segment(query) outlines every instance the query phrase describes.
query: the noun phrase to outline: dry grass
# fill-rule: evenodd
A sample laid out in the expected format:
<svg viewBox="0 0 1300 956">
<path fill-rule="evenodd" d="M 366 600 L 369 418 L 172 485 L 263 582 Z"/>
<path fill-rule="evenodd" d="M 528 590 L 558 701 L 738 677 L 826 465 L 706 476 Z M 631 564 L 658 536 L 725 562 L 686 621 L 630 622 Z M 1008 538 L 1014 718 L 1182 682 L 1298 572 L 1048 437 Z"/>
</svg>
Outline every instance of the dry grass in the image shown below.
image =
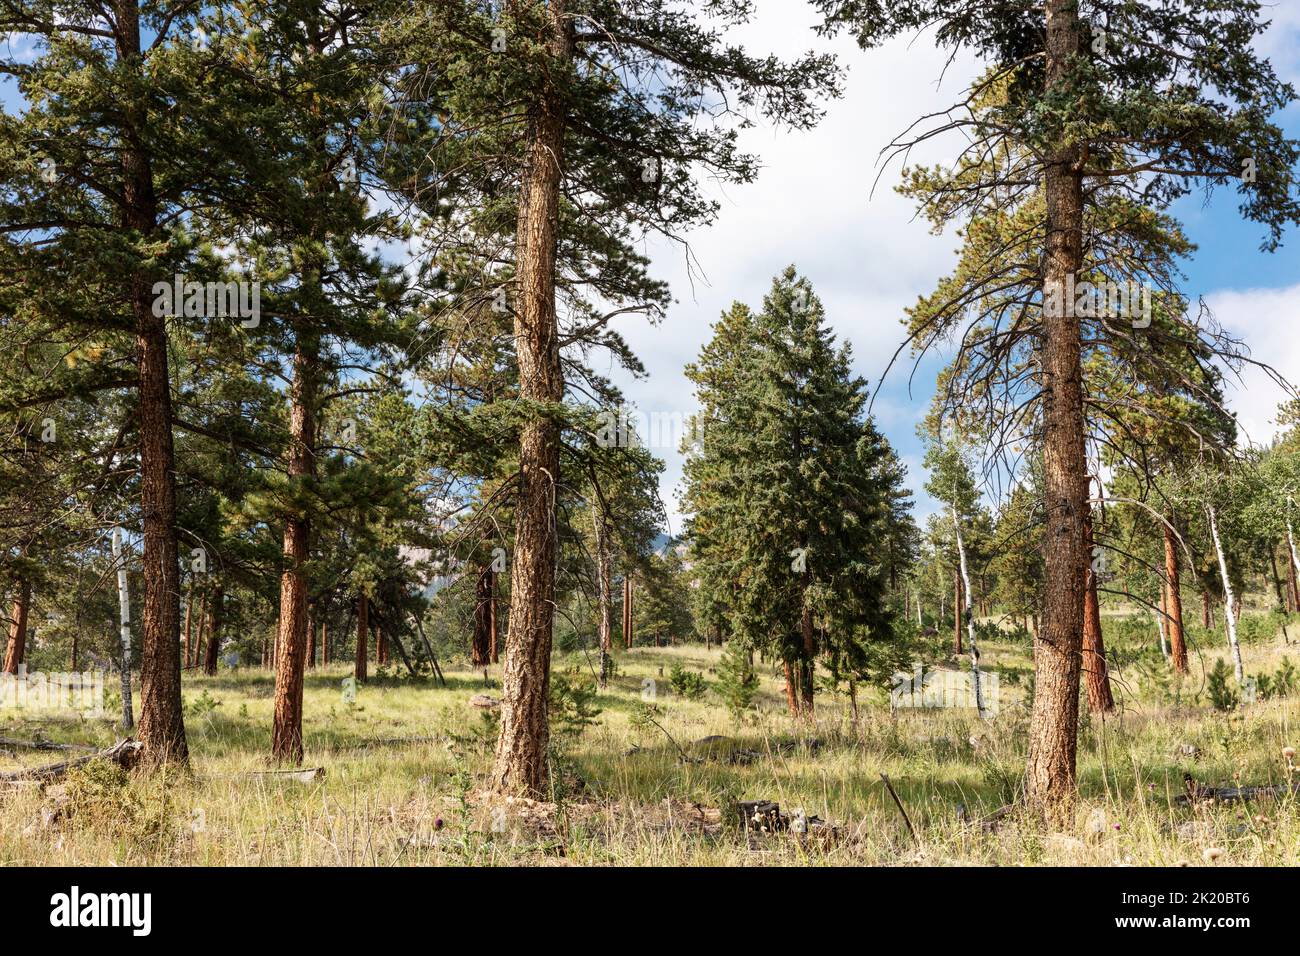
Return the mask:
<svg viewBox="0 0 1300 956">
<path fill-rule="evenodd" d="M 73 774 L 63 786 L 0 790 L 0 864 L 361 865 L 543 865 L 972 864 L 1201 865 L 1207 850 L 1219 850 L 1216 865 L 1300 865 L 1300 816 L 1294 799 L 1190 808 L 1176 805 L 1186 771 L 1207 784 L 1280 783 L 1289 776 L 1281 753 L 1300 739 L 1295 698 L 1258 703 L 1226 716 L 1193 699 L 1201 674 L 1194 674 L 1175 704 L 1123 672 L 1127 703 L 1116 717 L 1086 722 L 1081 742 L 1079 824 L 1069 833 L 1047 833 L 1011 817 L 989 830 L 977 822 L 1016 794 L 1028 734 L 1021 688 L 1004 682 L 1001 711 L 989 722 L 958 711 L 889 712 L 883 693 L 863 702 L 855 724 L 844 701 L 822 696 L 816 726 L 794 726 L 784 714 L 776 675 L 765 670 L 758 712 L 738 726 L 710 690 L 700 702 L 673 698 L 666 676 L 674 661 L 709 675 L 718 655 L 693 646 L 619 653 L 619 675 L 599 699 L 598 724 L 556 741 L 553 799 L 543 803 L 491 798 L 479 790 L 490 763 L 494 728 L 467 700 L 483 690 L 481 674 L 451 670 L 447 689 L 382 675 L 360 689 L 354 705 L 342 698 L 343 668 L 310 672 L 306 690 L 307 763 L 328 772 L 312 784 L 265 780 L 244 775 L 267 767 L 274 678 L 257 669 L 208 678 L 187 673 L 185 687 L 193 772 L 133 777 L 104 768 Z M 745 799 L 768 799 L 827 822 L 806 836 L 745 834 L 730 808 Z M 108 721 L 58 721 L 0 711 L 0 735 L 108 744 L 116 734 Z M 656 681 L 661 725 L 692 757 L 686 761 L 662 733 L 633 723 L 646 678 Z M 1284 651 L 1279 642 L 1248 647 L 1248 671 L 1273 665 Z M 985 659 L 1007 668 L 1028 667 L 1023 647 L 993 646 Z M 919 832 L 914 841 L 879 779 L 887 772 Z M 4 767 L 47 762 L 50 755 L 21 752 L 0 757 Z M 587 660 L 581 656 L 556 661 L 558 670 L 586 673 Z M 706 746 L 693 743 L 713 734 L 729 738 Z"/>
</svg>

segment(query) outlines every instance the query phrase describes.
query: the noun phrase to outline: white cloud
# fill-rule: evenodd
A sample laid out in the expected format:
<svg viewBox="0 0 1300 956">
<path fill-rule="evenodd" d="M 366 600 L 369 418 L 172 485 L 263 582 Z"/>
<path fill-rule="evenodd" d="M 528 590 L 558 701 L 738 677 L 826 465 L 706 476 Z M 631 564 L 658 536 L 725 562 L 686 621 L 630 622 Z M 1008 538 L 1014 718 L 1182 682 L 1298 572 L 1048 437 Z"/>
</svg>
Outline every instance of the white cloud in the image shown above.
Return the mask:
<svg viewBox="0 0 1300 956">
<path fill-rule="evenodd" d="M 664 242 L 650 247 L 655 275 L 668 280 L 678 300 L 659 327 L 632 317 L 619 326 L 650 374 L 638 382 L 614 374 L 631 400 L 645 411 L 692 411 L 692 390 L 681 371 L 708 338 L 710 324 L 736 299 L 758 307 L 774 275 L 792 262 L 811 280 L 838 335 L 853 345 L 856 368 L 875 387 L 903 336 L 899 322 L 905 308 L 951 269 L 958 243 L 954 236 L 932 236 L 927 222 L 915 218 L 913 202 L 894 192 L 900 166 L 889 165 L 874 188 L 881 150 L 919 117 L 950 106 L 980 68 L 970 57 L 950 63 L 929 34 L 861 52 L 850 40 L 817 38 L 811 5 L 783 0 L 759 0 L 759 17 L 733 37 L 752 53 L 794 57 L 809 49 L 835 52 L 848 71 L 844 97 L 827 104 L 825 118 L 814 131 L 795 133 L 763 124 L 743 134 L 742 145 L 762 157 L 763 168 L 754 184 L 717 190 L 723 208 L 716 223 L 690 236 L 691 251 L 708 281 L 692 283 L 681 247 Z M 1225 290 L 1206 296 L 1221 322 L 1250 343 L 1256 356 L 1300 379 L 1300 342 L 1287 319 L 1300 314 L 1300 288 Z M 921 519 L 934 505 L 920 489 L 926 480 L 910 438 L 933 390 L 934 362 L 921 366 L 909 395 L 910 357 L 904 352 L 874 406 L 879 426 L 904 454 Z M 1262 371 L 1249 370 L 1243 388 L 1229 384 L 1229 399 L 1251 439 L 1265 442 L 1274 432 L 1272 420 L 1283 393 Z M 1289 0 L 1265 11 L 1275 24 L 1257 45 L 1286 79 L 1300 80 L 1295 50 L 1300 39 L 1300 2 Z M 656 450 L 668 462 L 661 490 L 676 532 L 682 528 L 673 490 L 682 470 L 679 454 Z M 928 144 L 908 158 L 914 164 L 952 161 L 960 142 L 949 137 Z"/>
<path fill-rule="evenodd" d="M 1270 289 L 1219 290 L 1204 297 L 1215 317 L 1226 330 L 1246 343 L 1253 360 L 1268 365 L 1294 386 L 1300 373 L 1300 337 L 1296 333 L 1296 323 L 1300 315 L 1300 284 L 1286 288 Z M 1285 389 L 1264 369 L 1257 366 L 1246 366 L 1239 379 L 1230 379 L 1226 386 L 1226 396 L 1241 425 L 1243 443 L 1267 444 L 1277 433 L 1276 414 L 1279 404 L 1288 397 Z"/>
<path fill-rule="evenodd" d="M 810 49 L 835 52 L 848 70 L 844 97 L 826 105 L 826 117 L 813 131 L 797 133 L 763 124 L 742 133 L 742 145 L 762 158 L 763 168 L 754 184 L 715 189 L 722 208 L 716 223 L 689 236 L 691 252 L 706 280 L 689 275 L 682 247 L 665 241 L 651 246 L 654 274 L 669 281 L 677 301 L 659 327 L 632 317 L 620 328 L 650 373 L 648 379 L 633 382 L 616 375 L 630 399 L 646 410 L 692 410 L 692 390 L 681 369 L 696 356 L 720 313 L 737 299 L 758 308 L 774 276 L 792 262 L 811 280 L 839 337 L 852 343 L 858 372 L 875 386 L 902 339 L 902 310 L 952 265 L 954 239 L 930 235 L 927 223 L 915 219 L 913 202 L 894 193 L 899 164 L 888 166 L 872 194 L 881 150 L 921 115 L 951 105 L 975 71 L 970 60 L 952 64 L 941 87 L 935 83 L 948 61 L 927 37 L 898 41 L 866 54 L 846 39 L 828 40 L 814 35 L 815 16 L 809 5 L 770 1 L 760 4 L 760 17 L 733 37 L 753 53 L 795 57 Z M 929 394 L 930 381 L 921 381 L 911 403 L 904 392 L 910 364 L 905 358 L 890 375 L 904 391 L 902 401 L 878 401 L 881 424 L 891 435 L 910 434 Z M 675 530 L 681 530 L 672 488 L 680 476 L 680 456 L 659 451 L 668 462 L 662 490 Z M 909 161 L 934 163 L 951 156 L 952 141 L 916 150 Z M 923 478 L 914 468 L 913 483 L 918 488 Z"/>
</svg>

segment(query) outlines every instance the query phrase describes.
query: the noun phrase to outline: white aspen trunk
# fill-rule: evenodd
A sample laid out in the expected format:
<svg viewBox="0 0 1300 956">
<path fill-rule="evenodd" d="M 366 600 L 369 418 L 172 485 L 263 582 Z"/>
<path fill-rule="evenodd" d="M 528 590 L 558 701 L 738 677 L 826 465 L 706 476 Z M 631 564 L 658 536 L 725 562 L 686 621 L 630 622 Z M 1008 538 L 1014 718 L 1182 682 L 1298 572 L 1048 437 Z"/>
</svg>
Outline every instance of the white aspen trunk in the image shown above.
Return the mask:
<svg viewBox="0 0 1300 956">
<path fill-rule="evenodd" d="M 918 628 L 923 628 L 922 605 L 919 586 L 916 595 L 916 603 Z"/>
<path fill-rule="evenodd" d="M 971 590 L 963 539 L 960 529 L 960 522 L 954 505 L 952 513 L 959 556 L 960 571 L 963 583 L 964 597 L 972 678 L 974 684 L 977 712 L 982 719 L 985 715 L 979 666 L 979 653 L 976 645 L 975 626 L 972 604 Z"/>
<path fill-rule="evenodd" d="M 1230 648 L 1233 659 L 1235 676 L 1238 684 L 1244 683 L 1244 669 L 1236 629 L 1236 605 L 1234 593 L 1230 582 L 1226 559 L 1221 543 L 1217 525 L 1217 517 L 1213 505 L 1207 507 L 1210 525 L 1226 599 L 1225 620 Z"/>
<path fill-rule="evenodd" d="M 127 580 L 126 562 L 122 552 L 122 533 L 120 527 L 114 527 L 112 534 L 112 553 L 117 570 L 121 648 L 121 692 L 123 713 L 122 724 L 124 730 L 130 730 L 134 727 L 131 689 L 131 647 L 129 594 Z"/>
</svg>

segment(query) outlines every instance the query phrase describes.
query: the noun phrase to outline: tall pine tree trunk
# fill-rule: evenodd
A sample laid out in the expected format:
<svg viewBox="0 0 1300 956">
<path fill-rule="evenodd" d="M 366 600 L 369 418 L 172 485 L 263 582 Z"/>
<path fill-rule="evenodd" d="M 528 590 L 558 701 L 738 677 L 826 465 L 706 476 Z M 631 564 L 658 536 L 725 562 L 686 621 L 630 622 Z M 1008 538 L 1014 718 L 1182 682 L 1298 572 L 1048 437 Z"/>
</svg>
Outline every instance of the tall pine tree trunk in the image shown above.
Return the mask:
<svg viewBox="0 0 1300 956">
<path fill-rule="evenodd" d="M 214 586 L 208 611 L 208 635 L 204 665 L 204 673 L 210 676 L 216 676 L 221 640 L 221 631 L 223 623 L 224 603 L 224 587 L 219 583 Z"/>
<path fill-rule="evenodd" d="M 192 578 L 185 601 L 183 632 L 183 643 L 184 651 L 183 655 L 184 665 L 188 666 L 192 655 L 194 586 Z"/>
<path fill-rule="evenodd" d="M 1076 795 L 1076 763 L 1084 573 L 1087 562 L 1083 523 L 1088 510 L 1087 472 L 1082 391 L 1080 322 L 1072 308 L 1043 309 L 1041 363 L 1043 414 L 1043 482 L 1046 518 L 1045 574 L 1042 627 L 1035 641 L 1035 686 L 1025 789 L 1028 803 L 1048 821 L 1061 826 L 1072 821 Z M 1069 279 L 1078 275 L 1083 263 L 1083 195 L 1079 148 L 1065 143 L 1047 157 L 1044 185 L 1046 216 L 1045 298 L 1048 289 L 1064 290 Z M 1046 0 L 1046 80 L 1047 92 L 1067 92 L 1073 60 L 1081 51 L 1081 31 L 1076 0 Z"/>
<path fill-rule="evenodd" d="M 1226 601 L 1225 614 L 1225 621 L 1230 650 L 1233 660 L 1235 678 L 1240 685 L 1244 682 L 1244 669 L 1240 647 L 1236 630 L 1237 624 L 1236 602 L 1219 533 L 1216 510 L 1211 504 L 1207 509 L 1213 542 L 1215 549 Z"/>
<path fill-rule="evenodd" d="M 20 664 L 24 663 L 28 619 L 31 594 L 30 582 L 25 576 L 17 581 L 17 591 L 15 595 L 3 668 L 3 672 L 16 675 Z"/>
<path fill-rule="evenodd" d="M 801 642 L 800 674 L 801 696 L 801 706 L 804 716 L 811 718 L 814 713 L 815 673 L 817 646 L 814 632 L 812 611 L 807 600 L 808 580 L 806 576 L 800 626 Z"/>
<path fill-rule="evenodd" d="M 1098 585 L 1095 563 L 1090 562 L 1085 572 L 1087 576 L 1082 644 L 1083 654 L 1082 668 L 1086 683 L 1090 711 L 1095 714 L 1105 714 L 1114 710 L 1114 701 L 1109 679 L 1099 608 Z M 1087 551 L 1092 555 L 1094 542 L 1091 517 L 1086 521 Z"/>
<path fill-rule="evenodd" d="M 275 664 L 276 677 L 272 745 L 272 757 L 277 762 L 300 765 L 303 755 L 302 728 L 303 689 L 308 605 L 306 566 L 310 556 L 310 524 L 305 514 L 291 513 L 285 520 L 282 550 L 284 566 L 281 577 L 279 630 L 277 634 Z M 290 412 L 290 443 L 288 457 L 288 475 L 292 486 L 299 487 L 315 474 L 315 418 L 317 367 L 317 347 L 311 335 L 300 329 L 293 364 L 293 377 L 289 392 Z"/>
<path fill-rule="evenodd" d="M 1186 673 L 1188 669 L 1188 657 L 1184 630 L 1182 610 L 1178 543 L 1172 527 L 1164 526 L 1165 581 L 1167 618 L 1166 623 L 1166 632 L 1168 636 L 1169 654 L 1176 673 Z"/>
<path fill-rule="evenodd" d="M 499 663 L 499 644 L 498 610 L 497 573 L 490 565 L 488 574 L 489 578 L 490 597 L 489 608 L 489 657 L 491 664 Z"/>
<path fill-rule="evenodd" d="M 308 669 L 314 669 L 316 666 L 317 643 L 315 622 L 312 615 L 309 610 L 307 617 L 307 643 L 305 657 L 305 664 Z"/>
<path fill-rule="evenodd" d="M 547 777 L 549 668 L 553 633 L 556 549 L 555 507 L 559 479 L 559 425 L 550 412 L 536 408 L 523 428 L 520 443 L 515 547 L 511 573 L 511 594 L 505 663 L 503 667 L 500 730 L 496 748 L 492 783 L 498 791 L 540 796 L 546 792 Z M 528 152 L 521 179 L 515 250 L 516 311 L 514 325 L 520 394 L 525 403 L 559 403 L 564 395 L 555 295 L 559 197 L 564 157 L 564 120 L 561 94 L 550 77 L 542 76 L 527 119 Z M 557 64 L 567 64 L 573 53 L 573 23 L 563 0 L 549 0 L 543 44 Z"/>
<path fill-rule="evenodd" d="M 790 661 L 786 659 L 783 663 L 787 704 L 790 715 L 796 718 L 800 713 L 800 708 L 795 668 Z"/>
<path fill-rule="evenodd" d="M 136 414 L 139 436 L 141 502 L 143 521 L 143 581 L 140 738 L 145 762 L 155 764 L 173 760 L 183 762 L 188 758 L 181 699 L 181 650 L 179 640 L 179 570 L 176 528 L 175 466 L 165 317 L 153 315 L 152 278 L 143 267 L 129 275 L 128 294 L 136 335 L 139 404 Z M 157 203 L 150 160 L 143 145 L 147 140 L 143 111 L 129 102 L 122 112 L 127 134 L 121 152 L 122 176 L 122 226 L 147 240 L 157 238 Z M 119 61 L 137 78 L 142 75 L 140 21 L 136 0 L 117 0 L 115 39 Z"/>
</svg>

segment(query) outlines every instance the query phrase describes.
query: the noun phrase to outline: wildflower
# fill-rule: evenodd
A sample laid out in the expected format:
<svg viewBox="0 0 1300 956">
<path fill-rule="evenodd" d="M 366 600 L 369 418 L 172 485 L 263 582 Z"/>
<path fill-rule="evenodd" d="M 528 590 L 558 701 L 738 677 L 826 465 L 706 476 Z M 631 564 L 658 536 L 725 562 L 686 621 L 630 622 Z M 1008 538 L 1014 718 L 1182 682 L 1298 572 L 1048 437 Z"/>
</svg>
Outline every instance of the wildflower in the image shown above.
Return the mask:
<svg viewBox="0 0 1300 956">
<path fill-rule="evenodd" d="M 1224 851 L 1220 848 L 1214 847 L 1208 847 L 1203 851 L 1202 856 L 1207 863 L 1212 863 L 1221 857 Z"/>
</svg>

